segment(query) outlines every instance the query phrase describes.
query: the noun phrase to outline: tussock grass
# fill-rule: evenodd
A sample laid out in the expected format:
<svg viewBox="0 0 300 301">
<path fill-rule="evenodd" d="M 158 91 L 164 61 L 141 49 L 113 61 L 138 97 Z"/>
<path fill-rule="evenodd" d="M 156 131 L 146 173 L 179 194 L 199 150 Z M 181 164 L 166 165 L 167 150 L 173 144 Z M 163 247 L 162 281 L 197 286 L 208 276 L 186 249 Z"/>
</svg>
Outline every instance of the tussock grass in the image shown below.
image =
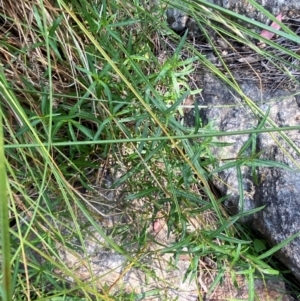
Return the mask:
<svg viewBox="0 0 300 301">
<path fill-rule="evenodd" d="M 21 1 L 18 5 L 3 0 L 0 7 L 1 25 L 1 58 L 0 81 L 2 130 L 0 134 L 0 177 L 2 261 L 2 300 L 31 300 L 136 300 L 138 296 L 120 293 L 117 297 L 109 286 L 97 287 L 95 278 L 84 282 L 60 256 L 58 247 L 64 247 L 75 252 L 79 249 L 88 257 L 85 237 L 88 226 L 82 224 L 83 217 L 102 237 L 107 248 L 127 258 L 129 268 L 142 265 L 142 259 L 149 244 L 147 230 L 159 212 L 167 220 L 168 230 L 177 236 L 178 244 L 164 247 L 162 252 L 172 252 L 175 257 L 187 249 L 192 258 L 188 277 L 196 277 L 198 263 L 205 255 L 218 261 L 218 274 L 211 289 L 217 286 L 225 270 L 243 269 L 249 281 L 249 291 L 253 290 L 253 280 L 257 275 L 278 274 L 264 261 L 287 242 L 263 254 L 258 254 L 251 237 L 236 223 L 242 215 L 228 217 L 221 205 L 222 201 L 210 187 L 208 166 L 217 168 L 216 160 L 210 152 L 210 146 L 215 145 L 214 136 L 226 134 L 215 132 L 211 124 L 197 131 L 183 126 L 181 102 L 189 95 L 199 93 L 200 87 L 195 87 L 192 73 L 201 63 L 242 94 L 232 74 L 228 77 L 207 60 L 186 36 L 178 37 L 167 28 L 165 20 L 166 3 L 157 9 L 144 7 L 139 1 L 37 0 Z M 189 12 L 199 21 L 199 27 L 214 21 L 225 25 L 221 28 L 213 24 L 213 29 L 223 37 L 250 44 L 254 51 L 267 57 L 269 52 L 257 48 L 250 40 L 259 36 L 226 16 L 223 9 L 212 5 L 208 15 L 207 1 L 188 1 Z M 128 221 L 116 227 L 109 233 L 97 222 L 109 217 L 121 215 Z M 188 232 L 187 225 L 195 216 L 202 217 L 203 231 Z M 298 60 L 298 55 L 270 41 L 264 42 Z M 247 103 L 257 115 L 264 118 L 264 114 L 251 100 L 244 96 Z M 298 149 L 282 130 L 277 132 L 299 153 Z M 272 131 L 277 131 L 275 124 L 267 116 L 264 121 Z M 139 247 L 134 257 L 126 247 L 137 243 Z M 281 36 L 293 41 L 298 37 L 287 30 Z M 245 21 L 245 17 L 230 13 L 238 20 Z M 194 144 L 190 140 L 193 134 L 198 138 Z M 267 28 L 263 25 L 252 21 L 252 25 Z M 151 275 L 151 271 L 145 267 L 145 272 Z M 278 56 L 276 63 L 284 61 Z"/>
</svg>

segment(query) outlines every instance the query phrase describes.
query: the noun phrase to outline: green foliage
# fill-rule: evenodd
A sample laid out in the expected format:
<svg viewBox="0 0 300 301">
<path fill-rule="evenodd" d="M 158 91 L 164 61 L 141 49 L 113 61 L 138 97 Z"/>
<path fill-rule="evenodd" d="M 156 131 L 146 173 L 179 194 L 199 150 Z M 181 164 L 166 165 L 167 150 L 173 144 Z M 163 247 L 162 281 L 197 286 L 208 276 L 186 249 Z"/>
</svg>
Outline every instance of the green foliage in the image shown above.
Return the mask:
<svg viewBox="0 0 300 301">
<path fill-rule="evenodd" d="M 143 260 L 148 255 L 147 246 L 156 239 L 149 237 L 148 229 L 159 213 L 167 220 L 168 234 L 176 234 L 177 241 L 171 246 L 162 244 L 156 255 L 170 253 L 174 255 L 171 264 L 176 265 L 180 255 L 189 255 L 190 265 L 184 279 L 191 281 L 196 277 L 199 264 L 204 256 L 208 256 L 217 262 L 218 271 L 209 291 L 218 286 L 225 272 L 245 274 L 249 282 L 249 290 L 253 288 L 253 279 L 259 274 L 278 274 L 264 261 L 293 238 L 267 251 L 265 243 L 248 235 L 238 224 L 239 219 L 260 209 L 228 217 L 221 204 L 225 199 L 217 196 L 209 184 L 211 175 L 228 168 L 236 168 L 241 182 L 240 166 L 251 166 L 254 179 L 258 166 L 286 167 L 279 163 L 260 160 L 255 147 L 256 135 L 261 132 L 276 131 L 299 154 L 298 149 L 284 132 L 287 128 L 279 128 L 249 99 L 243 95 L 247 104 L 258 117 L 257 129 L 225 133 L 215 131 L 212 122 L 203 128 L 200 116 L 196 114 L 196 128 L 185 128 L 181 120 L 183 100 L 189 95 L 197 95 L 201 87 L 191 91 L 192 72 L 200 65 L 207 67 L 242 95 L 241 91 L 231 74 L 227 77 L 193 46 L 187 35 L 178 38 L 165 24 L 165 6 L 152 14 L 137 1 L 118 1 L 58 0 L 50 2 L 39 0 L 39 4 L 26 8 L 33 19 L 28 19 L 17 6 L 11 11 L 1 9 L 1 17 L 6 19 L 11 30 L 0 43 L 1 51 L 7 55 L 0 73 L 0 91 L 3 98 L 0 115 L 0 193 L 1 217 L 2 301 L 11 300 L 11 291 L 15 300 L 75 300 L 136 300 L 161 294 L 159 288 L 142 294 L 128 293 L 125 289 L 111 294 L 113 288 L 106 284 L 99 289 L 96 278 L 82 280 L 60 255 L 61 248 L 66 248 L 73 254 L 80 250 L 85 258 L 90 254 L 85 242 L 85 236 L 92 233 L 99 244 L 126 259 L 128 269 L 139 267 L 150 277 L 156 277 Z M 196 16 L 200 26 L 210 25 L 218 34 L 233 38 L 240 43 L 249 43 L 254 50 L 262 53 L 247 37 L 258 38 L 257 34 L 221 14 L 225 10 L 204 1 L 188 1 L 191 15 Z M 227 147 L 213 137 L 232 134 L 250 134 L 249 139 L 240 150 L 239 157 L 223 165 L 213 156 L 212 147 Z M 114 226 L 108 231 L 98 223 L 110 216 L 124 216 L 128 214 L 132 220 Z M 202 220 L 201 229 L 189 230 L 188 225 L 193 218 L 203 216 L 211 211 L 211 220 Z M 103 208 L 116 197 L 123 212 L 112 212 Z M 231 16 L 261 28 L 270 28 L 232 12 Z M 298 57 L 270 41 L 265 41 L 279 50 Z M 289 30 L 281 35 L 293 41 L 295 37 Z M 227 29 L 216 26 L 211 21 L 223 22 Z M 143 201 L 141 208 L 134 207 L 135 201 Z M 203 10 L 202 4 L 209 5 L 213 11 Z M 244 35 L 233 35 L 236 27 Z M 137 248 L 135 254 L 128 251 L 133 245 Z M 10 41 L 11 36 L 20 42 L 15 44 Z M 110 175 L 114 183 L 105 183 Z M 158 59 L 158 51 L 166 57 Z M 244 195 L 240 186 L 241 204 Z M 18 59 L 20 67 L 14 66 Z"/>
</svg>

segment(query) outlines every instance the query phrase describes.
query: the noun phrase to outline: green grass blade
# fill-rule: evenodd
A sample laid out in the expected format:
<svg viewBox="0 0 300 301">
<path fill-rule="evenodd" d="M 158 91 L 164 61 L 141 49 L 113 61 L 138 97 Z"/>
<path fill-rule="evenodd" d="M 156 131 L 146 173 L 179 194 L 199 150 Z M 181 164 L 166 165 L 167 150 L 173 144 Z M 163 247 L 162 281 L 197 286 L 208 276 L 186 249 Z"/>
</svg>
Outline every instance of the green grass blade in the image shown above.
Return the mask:
<svg viewBox="0 0 300 301">
<path fill-rule="evenodd" d="M 269 257 L 284 247 L 293 240 L 300 235 L 300 231 L 292 235 L 280 243 L 264 253 L 257 257 L 257 259 L 262 260 L 260 259 L 264 259 L 268 257 Z"/>
<path fill-rule="evenodd" d="M 8 301 L 12 300 L 11 261 L 10 237 L 9 232 L 10 227 L 9 224 L 9 209 L 8 205 L 9 203 L 7 189 L 7 179 L 5 163 L 4 146 L 3 128 L 2 117 L 2 108 L 0 105 L 0 227 L 1 235 L 0 239 L 1 253 L 0 252 L 2 271 L 2 301 Z"/>
</svg>

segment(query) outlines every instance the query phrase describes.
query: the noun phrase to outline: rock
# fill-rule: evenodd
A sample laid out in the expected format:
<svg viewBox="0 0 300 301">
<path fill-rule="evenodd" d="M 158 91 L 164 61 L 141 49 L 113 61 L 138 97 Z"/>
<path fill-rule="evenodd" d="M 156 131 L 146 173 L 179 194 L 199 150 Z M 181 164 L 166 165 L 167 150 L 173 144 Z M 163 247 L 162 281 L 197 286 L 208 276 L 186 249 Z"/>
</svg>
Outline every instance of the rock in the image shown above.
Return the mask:
<svg viewBox="0 0 300 301">
<path fill-rule="evenodd" d="M 165 222 L 161 220 L 162 227 L 157 232 L 150 228 L 147 246 L 140 252 L 133 247 L 126 255 L 115 252 L 108 246 L 104 236 L 93 227 L 89 227 L 82 235 L 84 239 L 83 244 L 75 241 L 74 234 L 68 233 L 73 227 L 60 230 L 68 237 L 73 237 L 69 243 L 77 246 L 82 245 L 81 250 L 68 249 L 65 245 L 57 244 L 59 259 L 68 269 L 57 269 L 56 273 L 71 282 L 82 281 L 86 283 L 90 282 L 92 287 L 96 288 L 104 295 L 116 295 L 120 292 L 124 294 L 135 294 L 135 300 L 152 301 L 168 300 L 189 301 L 205 300 L 210 301 L 221 301 L 229 299 L 249 300 L 249 287 L 247 278 L 242 275 L 235 275 L 234 271 L 224 271 L 221 282 L 211 292 L 209 289 L 219 273 L 216 263 L 207 257 L 200 261 L 199 268 L 199 275 L 191 279 L 185 277 L 191 262 L 193 254 L 182 254 L 176 261 L 171 253 L 159 253 L 160 249 L 175 242 L 175 235 L 168 236 L 168 230 Z M 291 297 L 286 294 L 284 282 L 276 277 L 268 279 L 255 279 L 254 284 L 255 300 L 260 301 L 278 300 L 285 301 L 292 301 Z M 106 225 L 115 226 L 122 220 L 107 218 L 98 225 L 105 230 Z M 190 231 L 198 228 L 201 221 L 196 219 L 191 220 Z M 79 222 L 84 224 L 88 222 L 80 213 Z M 65 224 L 70 226 L 72 222 L 67 220 Z M 114 241 L 122 246 L 122 242 Z M 67 270 L 68 274 L 64 274 Z"/>
<path fill-rule="evenodd" d="M 184 34 L 187 29 L 192 36 L 197 36 L 201 33 L 195 21 L 193 20 L 188 16 L 184 13 L 177 9 L 173 8 L 168 8 L 166 12 L 167 16 L 167 21 L 169 25 L 170 28 L 175 32 L 180 35 Z"/>
<path fill-rule="evenodd" d="M 248 278 L 228 267 L 223 271 L 222 280 L 212 291 L 210 288 L 220 273 L 220 268 L 210 256 L 202 256 L 197 265 L 197 273 L 193 278 L 185 277 L 195 254 L 186 252 L 175 258 L 172 252 L 161 252 L 165 248 L 177 243 L 177 237 L 174 233 L 169 231 L 166 221 L 162 212 L 158 212 L 153 221 L 151 213 L 145 213 L 143 200 L 133 200 L 129 209 L 125 210 L 121 198 L 122 194 L 115 190 L 115 194 L 111 195 L 110 185 L 112 176 L 118 174 L 125 169 L 115 168 L 116 172 L 104 173 L 109 177 L 104 186 L 97 187 L 105 197 L 100 200 L 98 196 L 90 195 L 87 200 L 92 204 L 90 209 L 96 216 L 99 211 L 112 215 L 95 220 L 95 224 L 92 226 L 89 219 L 79 209 L 76 221 L 70 220 L 62 220 L 59 231 L 64 237 L 68 237 L 68 246 L 57 241 L 56 245 L 58 253 L 56 273 L 62 278 L 76 284 L 81 282 L 88 283 L 94 288 L 93 292 L 107 296 L 130 295 L 134 294 L 135 300 L 152 301 L 168 300 L 189 301 L 208 300 L 221 301 L 229 299 L 249 300 Z M 286 293 L 284 281 L 277 277 L 262 279 L 260 274 L 254 281 L 255 300 L 260 301 L 278 300 L 285 301 L 292 301 L 291 297 Z M 199 234 L 200 229 L 209 222 L 210 227 L 214 228 L 216 219 L 212 212 L 206 211 L 199 215 L 189 218 L 186 225 L 189 233 Z M 137 232 L 138 225 L 149 220 L 144 242 L 137 243 L 132 232 L 127 229 L 125 238 L 121 235 L 110 235 L 117 229 L 129 224 L 134 219 L 133 231 Z M 118 246 L 120 250 L 111 247 L 109 240 Z M 81 228 L 80 238 L 76 231 L 77 227 Z M 59 268 L 63 262 L 63 268 Z M 110 209 L 107 213 L 108 205 Z"/>
<path fill-rule="evenodd" d="M 98 287 L 99 292 L 116 296 L 121 290 L 123 294 L 130 294 L 134 293 L 141 296 L 134 300 L 145 300 L 158 301 L 163 299 L 170 300 L 198 301 L 199 291 L 196 277 L 192 282 L 188 280 L 184 281 L 184 276 L 189 268 L 190 262 L 189 257 L 181 258 L 176 262 L 171 254 L 158 253 L 160 248 L 175 242 L 175 237 L 173 234 L 169 235 L 166 223 L 162 221 L 161 228 L 154 231 L 150 224 L 146 246 L 141 252 L 137 245 L 133 246 L 124 254 L 119 254 L 113 250 L 107 243 L 102 234 L 96 231 L 94 227 L 90 227 L 84 234 L 84 247 L 77 252 L 59 244 L 56 246 L 59 252 L 60 258 L 72 272 L 72 275 L 63 275 L 60 270 L 55 271 L 71 282 L 75 279 L 79 279 L 84 282 L 91 281 L 94 287 Z M 105 232 L 121 223 L 121 219 L 105 218 L 98 226 L 103 227 Z M 87 223 L 83 214 L 80 218 L 80 223 Z M 125 243 L 115 240 L 115 243 L 121 245 Z M 128 237 L 125 239 L 128 241 L 132 238 Z M 63 233 L 67 230 L 61 229 Z"/>
<path fill-rule="evenodd" d="M 242 183 L 238 182 L 237 170 L 233 168 L 220 171 L 214 181 L 217 188 L 225 195 L 231 195 L 225 204 L 232 214 L 245 212 L 265 205 L 263 210 L 250 216 L 245 217 L 241 220 L 261 233 L 268 241 L 271 246 L 275 246 L 300 230 L 300 213 L 298 209 L 300 204 L 300 176 L 299 172 L 294 172 L 277 167 L 261 167 L 252 169 L 249 164 L 253 155 L 249 149 L 242 155 L 238 153 L 249 138 L 249 135 L 222 136 L 216 140 L 226 143 L 231 143 L 231 146 L 214 149 L 214 155 L 221 159 L 221 165 L 240 157 L 244 155 L 249 166 L 240 164 L 240 171 L 242 178 Z M 198 100 L 198 104 L 208 107 L 200 109 L 200 113 L 203 123 L 212 122 L 217 130 L 226 132 L 257 128 L 259 120 L 239 95 L 208 72 L 203 74 L 200 86 L 203 87 L 202 98 Z M 262 91 L 258 84 L 240 78 L 236 71 L 236 77 L 243 92 L 265 113 L 270 106 L 269 118 L 275 122 L 278 127 L 300 125 L 300 98 L 295 95 L 297 91 L 289 92 L 281 88 L 274 90 L 266 88 Z M 284 164 L 290 168 L 296 170 L 300 168 L 299 159 L 300 131 L 291 131 L 285 134 L 286 138 L 277 134 L 261 134 L 254 136 L 255 144 L 253 144 L 256 153 L 261 153 L 260 158 L 277 162 Z M 210 2 L 268 25 L 268 18 L 248 1 L 232 0 L 210 0 Z M 298 237 L 276 254 L 300 281 L 300 238 Z M 275 16 L 280 12 L 285 16 L 299 15 L 300 1 L 287 1 L 263 0 L 258 3 Z M 172 12 L 172 29 L 179 24 L 176 20 L 183 19 L 185 15 L 176 9 L 170 8 Z M 185 115 L 185 121 L 187 126 L 193 125 L 193 112 Z M 243 202 L 240 202 L 240 186 L 243 186 Z M 257 172 L 257 179 L 253 179 L 253 171 Z M 294 88 L 300 91 L 296 83 Z M 245 74 L 246 79 L 252 77 Z M 188 28 L 187 21 L 184 28 Z M 211 61 L 216 58 L 212 55 Z M 267 74 L 271 75 L 270 69 Z M 267 80 L 262 77 L 262 81 Z"/>
<path fill-rule="evenodd" d="M 172 2 L 171 2 L 166 12 L 167 16 L 167 20 L 169 27 L 179 34 L 184 34 L 187 29 L 192 37 L 197 37 L 201 36 L 201 31 L 196 21 L 189 17 L 186 8 L 186 4 L 176 1 L 172 1 L 176 3 L 176 8 L 172 7 Z M 240 14 L 249 18 L 260 22 L 264 24 L 270 25 L 270 21 L 268 17 L 258 9 L 252 5 L 249 1 L 233 0 L 230 1 L 226 0 L 208 0 L 207 2 L 220 6 L 227 9 L 232 12 Z M 284 18 L 287 17 L 293 17 L 298 18 L 300 7 L 300 2 L 297 0 L 262 0 L 257 2 L 259 4 L 275 17 L 281 12 Z M 181 10 L 177 8 L 181 6 L 186 9 Z M 209 5 L 204 5 L 205 7 L 209 7 Z M 250 24 L 243 24 L 247 26 Z M 261 29 L 256 29 L 259 31 Z"/>
<path fill-rule="evenodd" d="M 248 17 L 257 21 L 264 23 L 268 20 L 268 17 L 257 9 L 248 1 L 242 0 L 244 1 L 238 0 L 208 0 L 208 2 L 218 5 L 232 11 Z M 297 0 L 260 0 L 255 2 L 264 7 L 266 10 L 275 16 L 281 12 L 285 13 L 300 9 L 300 2 Z"/>
<path fill-rule="evenodd" d="M 230 146 L 214 149 L 214 155 L 222 160 L 220 165 L 225 164 L 231 160 L 244 156 L 249 165 L 240 164 L 240 171 L 233 168 L 220 171 L 214 179 L 215 186 L 220 190 L 222 194 L 230 196 L 225 203 L 226 207 L 234 214 L 265 206 L 263 210 L 249 216 L 245 216 L 242 221 L 263 235 L 271 246 L 275 246 L 300 230 L 300 214 L 299 210 L 300 200 L 298 196 L 300 192 L 300 174 L 292 171 L 277 167 L 261 167 L 253 169 L 249 166 L 254 155 L 249 148 L 242 154 L 238 153 L 249 138 L 249 135 L 222 136 L 215 140 L 231 144 Z M 202 97 L 196 101 L 201 107 L 200 114 L 203 123 L 213 122 L 215 129 L 225 132 L 256 128 L 261 119 L 256 116 L 237 93 L 207 71 L 202 76 L 199 87 L 203 87 Z M 300 125 L 299 99 L 293 94 L 297 92 L 289 92 L 281 88 L 275 90 L 264 88 L 263 92 L 257 83 L 240 79 L 239 83 L 242 90 L 265 113 L 270 106 L 269 118 L 275 122 L 278 127 Z M 288 141 L 278 134 L 260 134 L 253 136 L 255 153 L 261 153 L 259 159 L 270 160 L 284 164 L 291 169 L 299 169 L 298 159 L 300 154 L 299 148 L 300 142 L 300 131 L 291 131 L 283 135 L 288 136 Z M 262 13 L 247 1 L 234 0 L 230 1 L 210 0 L 210 2 L 268 25 L 268 17 Z M 277 253 L 277 257 L 291 270 L 298 280 L 300 280 L 300 238 L 298 237 Z M 258 2 L 275 16 L 280 12 L 289 16 L 299 14 L 300 1 L 284 1 L 264 0 Z M 180 10 L 170 7 L 167 11 L 168 22 L 171 28 L 178 33 L 185 32 L 191 22 L 196 23 Z M 185 115 L 185 122 L 187 126 L 193 126 L 194 120 L 194 112 L 192 111 Z M 242 186 L 243 196 L 243 202 L 240 202 L 241 190 Z M 241 174 L 242 182 L 238 181 L 238 171 Z M 257 180 L 253 176 L 253 170 L 257 175 Z M 294 86 L 299 92 L 299 85 Z M 294 144 L 293 149 L 289 143 Z M 213 61 L 215 57 L 211 55 Z"/>
<path fill-rule="evenodd" d="M 220 166 L 232 161 L 240 160 L 239 164 L 242 182 L 239 183 L 236 167 L 219 171 L 215 178 L 214 183 L 223 195 L 229 196 L 225 204 L 233 214 L 247 211 L 258 207 L 265 206 L 263 210 L 242 219 L 242 221 L 261 233 L 273 247 L 300 230 L 300 183 L 299 162 L 300 130 L 285 132 L 287 141 L 277 133 L 264 133 L 252 137 L 256 145 L 251 145 L 243 154 L 239 153 L 242 147 L 251 136 L 247 135 L 225 136 L 214 139 L 220 142 L 231 143 L 230 147 L 214 148 L 213 152 L 216 157 L 220 159 Z M 200 112 L 202 120 L 212 122 L 216 130 L 227 132 L 257 128 L 259 120 L 239 95 L 209 72 L 205 72 L 202 76 L 203 91 L 201 100 L 197 101 L 203 107 Z M 274 91 L 261 91 L 256 84 L 244 82 L 239 85 L 247 96 L 254 100 L 260 109 L 265 113 L 270 107 L 269 118 L 275 122 L 278 127 L 300 125 L 300 109 L 294 93 L 278 89 Z M 277 253 L 278 257 L 293 273 L 300 281 L 300 238 L 298 237 Z M 257 180 L 254 178 L 250 164 L 255 157 L 251 152 L 251 146 L 255 147 L 255 153 L 259 155 L 260 159 L 270 160 L 284 164 L 297 172 L 277 167 L 256 167 Z M 239 185 L 243 187 L 244 202 L 240 202 L 241 191 Z M 191 115 L 189 119 L 191 124 Z M 249 163 L 248 165 L 241 162 Z"/>
</svg>

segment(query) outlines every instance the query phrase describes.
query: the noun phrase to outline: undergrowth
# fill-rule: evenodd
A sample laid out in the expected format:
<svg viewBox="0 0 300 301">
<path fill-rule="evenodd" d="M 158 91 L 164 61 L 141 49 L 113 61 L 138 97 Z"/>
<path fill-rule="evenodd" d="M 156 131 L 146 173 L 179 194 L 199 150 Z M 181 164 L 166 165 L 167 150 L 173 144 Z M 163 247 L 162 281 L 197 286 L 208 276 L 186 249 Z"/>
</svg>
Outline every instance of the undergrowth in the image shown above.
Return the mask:
<svg viewBox="0 0 300 301">
<path fill-rule="evenodd" d="M 91 255 L 86 239 L 90 234 L 107 251 L 125 258 L 125 272 L 138 267 L 150 278 L 156 276 L 144 260 L 148 255 L 169 253 L 173 256 L 169 263 L 175 265 L 180 255 L 188 255 L 190 265 L 184 278 L 188 281 L 196 281 L 199 266 L 205 256 L 215 263 L 215 278 L 209 290 L 213 290 L 222 280 L 223 275 L 229 272 L 234 280 L 236 271 L 248 278 L 249 292 L 253 291 L 254 278 L 279 274 L 269 263 L 269 257 L 286 243 L 267 251 L 265 242 L 256 239 L 237 223 L 243 215 L 229 216 L 221 205 L 224 200 L 212 187 L 209 176 L 221 164 L 212 154 L 211 147 L 218 145 L 215 137 L 226 134 L 215 131 L 213 122 L 203 126 L 200 117 L 196 115 L 196 127 L 190 128 L 184 124 L 184 100 L 190 96 L 198 97 L 202 87 L 195 84 L 193 73 L 204 65 L 240 93 L 243 93 L 224 63 L 222 72 L 206 58 L 188 35 L 178 36 L 168 28 L 166 21 L 166 3 L 157 6 L 137 1 L 41 0 L 22 1 L 16 6 L 5 0 L 1 4 L 1 68 L 0 77 L 2 132 L 0 132 L 1 211 L 2 300 L 135 300 L 162 294 L 158 288 L 144 294 L 129 292 L 115 281 L 109 285 L 93 274 L 92 262 L 85 263 L 89 276 L 80 277 L 78 260 L 73 267 L 63 255 L 65 249 L 82 263 L 77 254 L 88 260 Z M 204 1 L 189 1 L 189 14 L 197 19 L 204 33 L 208 25 L 218 34 L 239 43 L 246 43 L 261 55 L 268 56 L 268 50 L 257 49 L 253 40 L 258 38 L 258 33 L 248 29 L 217 7 L 208 10 Z M 154 231 L 159 218 L 166 222 L 168 235 L 176 237 L 174 244 L 159 242 L 161 249 L 149 251 L 154 239 L 148 233 Z M 265 116 L 251 100 L 244 96 L 248 106 L 261 118 Z M 297 55 L 268 40 L 264 42 L 298 59 Z M 113 219 L 120 221 L 106 228 L 102 224 Z M 284 36 L 294 42 L 296 36 L 288 31 Z M 190 224 L 197 218 L 198 226 L 191 230 Z M 276 125 L 266 116 L 268 122 L 276 132 Z M 215 47 L 207 32 L 208 43 Z M 288 136 L 282 131 L 282 138 L 288 140 Z M 234 14 L 242 22 L 245 17 Z M 279 56 L 274 64 L 279 66 Z M 177 5 L 183 10 L 188 6 Z M 298 80 L 291 74 L 293 82 Z"/>
</svg>

